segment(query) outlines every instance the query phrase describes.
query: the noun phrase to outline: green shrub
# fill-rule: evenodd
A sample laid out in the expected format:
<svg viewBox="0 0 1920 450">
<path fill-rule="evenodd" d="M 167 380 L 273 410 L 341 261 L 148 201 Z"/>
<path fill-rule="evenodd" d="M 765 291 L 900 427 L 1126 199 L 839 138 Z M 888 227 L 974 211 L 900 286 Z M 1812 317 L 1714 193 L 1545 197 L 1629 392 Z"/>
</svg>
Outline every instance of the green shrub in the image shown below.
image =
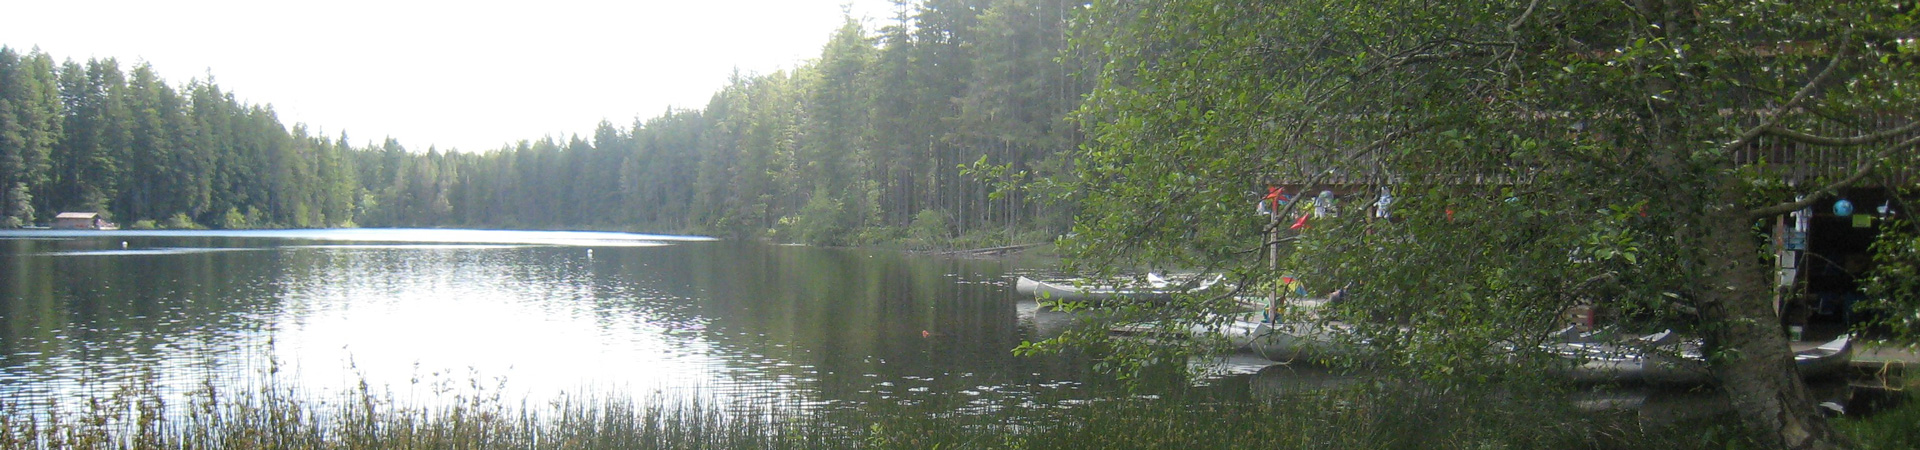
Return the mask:
<svg viewBox="0 0 1920 450">
<path fill-rule="evenodd" d="M 853 245 L 875 247 L 893 247 L 903 244 L 907 236 L 906 229 L 897 227 L 877 226 L 869 226 L 860 229 L 855 236 Z"/>
<path fill-rule="evenodd" d="M 219 226 L 224 229 L 246 229 L 254 227 L 248 216 L 242 213 L 236 208 L 230 207 L 222 216 Z"/>
<path fill-rule="evenodd" d="M 791 225 L 801 242 L 812 245 L 847 245 L 850 228 L 844 204 L 839 200 L 822 189 L 817 189 L 801 210 Z"/>
<path fill-rule="evenodd" d="M 176 213 L 167 220 L 163 227 L 170 229 L 178 229 L 195 230 L 204 229 L 206 228 L 194 222 L 190 217 L 183 213 Z"/>
<path fill-rule="evenodd" d="M 916 214 L 906 233 L 905 242 L 908 248 L 915 249 L 927 249 L 948 248 L 953 234 L 949 216 L 945 211 L 936 209 L 925 209 Z"/>
</svg>

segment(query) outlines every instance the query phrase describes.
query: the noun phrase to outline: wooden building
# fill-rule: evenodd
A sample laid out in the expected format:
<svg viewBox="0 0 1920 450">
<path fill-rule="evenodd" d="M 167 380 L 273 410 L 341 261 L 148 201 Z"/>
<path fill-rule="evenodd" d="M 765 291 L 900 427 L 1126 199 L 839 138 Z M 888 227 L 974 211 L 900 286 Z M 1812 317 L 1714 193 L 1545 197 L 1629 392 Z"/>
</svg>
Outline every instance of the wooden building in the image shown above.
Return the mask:
<svg viewBox="0 0 1920 450">
<path fill-rule="evenodd" d="M 104 230 L 117 229 L 115 225 L 101 217 L 99 213 L 91 212 L 61 212 L 56 217 L 52 228 L 59 229 L 85 229 Z"/>
<path fill-rule="evenodd" d="M 1872 246 L 1882 226 L 1920 209 L 1909 209 L 1914 198 L 1903 197 L 1904 190 L 1920 188 L 1920 157 L 1904 151 L 1882 156 L 1885 146 L 1920 138 L 1920 130 L 1907 115 L 1884 114 L 1847 127 L 1829 124 L 1804 132 L 1830 136 L 1876 136 L 1885 143 L 1876 145 L 1815 145 L 1781 136 L 1764 135 L 1727 154 L 1734 166 L 1746 168 L 1748 175 L 1808 192 L 1877 165 L 1877 169 L 1805 209 L 1769 219 L 1776 291 L 1773 301 L 1776 313 L 1790 314 L 1795 307 L 1803 310 L 1796 321 L 1817 320 L 1849 327 L 1860 319 L 1853 316 L 1853 305 L 1866 299 L 1859 286 L 1873 267 Z M 1499 187 L 1532 184 L 1525 170 L 1514 170 L 1515 174 L 1423 174 L 1416 180 L 1388 171 L 1378 152 L 1355 152 L 1318 164 L 1294 163 L 1261 175 L 1255 193 L 1278 189 L 1283 194 L 1311 199 L 1324 192 L 1346 205 L 1390 205 L 1398 187 L 1439 185 Z M 1757 115 L 1732 120 L 1737 125 L 1751 127 L 1761 120 Z M 1884 130 L 1881 137 L 1860 130 Z M 1268 238 L 1270 246 L 1277 242 L 1277 232 Z"/>
</svg>

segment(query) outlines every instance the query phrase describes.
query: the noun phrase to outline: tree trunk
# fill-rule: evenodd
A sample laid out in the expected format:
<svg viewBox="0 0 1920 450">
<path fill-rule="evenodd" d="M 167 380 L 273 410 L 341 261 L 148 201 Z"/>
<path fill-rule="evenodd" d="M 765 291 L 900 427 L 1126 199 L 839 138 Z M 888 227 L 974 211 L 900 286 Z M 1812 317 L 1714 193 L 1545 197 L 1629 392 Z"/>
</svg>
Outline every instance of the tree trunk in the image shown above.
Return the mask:
<svg viewBox="0 0 1920 450">
<path fill-rule="evenodd" d="M 1695 247 L 1692 275 L 1700 278 L 1690 287 L 1699 302 L 1699 323 L 1712 373 L 1746 430 L 1755 434 L 1750 440 L 1763 448 L 1796 449 L 1827 449 L 1847 447 L 1843 437 L 1818 413 L 1811 396 L 1794 365 L 1793 355 L 1771 306 L 1771 285 L 1759 263 L 1761 242 L 1753 235 L 1754 220 L 1743 209 L 1744 195 L 1753 189 L 1730 166 L 1710 168 L 1703 172 L 1687 162 L 1699 135 L 1712 135 L 1689 129 L 1696 124 L 1670 102 L 1649 103 L 1649 148 L 1669 150 L 1657 153 L 1651 165 L 1663 180 L 1699 180 L 1697 187 L 1711 190 L 1696 194 L 1683 187 L 1666 192 L 1680 214 L 1696 215 L 1697 220 L 1685 220 L 1676 245 Z M 1689 41 L 1686 30 L 1691 29 L 1697 6 L 1685 1 L 1639 0 L 1634 6 L 1651 20 L 1644 36 L 1682 42 Z M 1649 97 L 1711 94 L 1679 93 L 1692 87 L 1668 77 L 1650 76 L 1643 83 Z M 1642 66 L 1636 70 L 1659 74 L 1658 68 Z"/>
<path fill-rule="evenodd" d="M 1815 402 L 1796 370 L 1792 353 L 1769 302 L 1771 290 L 1758 260 L 1760 242 L 1752 236 L 1752 221 L 1736 204 L 1740 186 L 1730 184 L 1721 190 L 1724 197 L 1709 215 L 1710 226 L 1704 231 L 1704 260 L 1712 277 L 1701 294 L 1701 316 L 1707 352 L 1714 375 L 1738 416 L 1751 431 L 1773 434 L 1753 436 L 1754 442 L 1767 447 L 1791 449 L 1830 449 L 1850 446 L 1817 411 Z"/>
</svg>

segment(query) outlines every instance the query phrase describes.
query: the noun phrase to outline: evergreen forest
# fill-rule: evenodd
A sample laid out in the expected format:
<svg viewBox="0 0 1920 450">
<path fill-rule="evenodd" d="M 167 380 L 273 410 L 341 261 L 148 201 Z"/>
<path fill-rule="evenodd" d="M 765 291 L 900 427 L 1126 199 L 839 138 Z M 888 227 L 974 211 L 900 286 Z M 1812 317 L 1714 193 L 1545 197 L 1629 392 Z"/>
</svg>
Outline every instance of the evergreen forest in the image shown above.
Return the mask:
<svg viewBox="0 0 1920 450">
<path fill-rule="evenodd" d="M 1070 170 L 1067 154 L 1082 138 L 1066 118 L 1090 87 L 1080 70 L 1085 64 L 1065 45 L 1080 3 L 1058 0 L 928 0 L 900 4 L 898 16 L 873 29 L 849 17 L 815 58 L 791 69 L 765 74 L 735 73 L 700 109 L 671 109 L 626 125 L 603 120 L 588 136 L 538 137 L 498 149 L 407 149 L 395 141 L 355 143 L 347 134 L 315 133 L 308 124 L 282 124 L 271 106 L 244 103 L 209 77 L 173 85 L 144 63 L 128 67 L 116 60 L 61 61 L 39 50 L 0 49 L 0 227 L 45 225 L 60 211 L 97 211 L 123 226 L 183 228 L 326 227 L 481 227 L 632 230 L 840 245 L 906 242 L 929 247 L 968 233 L 1000 241 L 1022 232 L 1066 229 L 1073 206 L 1040 201 L 1023 178 Z"/>
</svg>

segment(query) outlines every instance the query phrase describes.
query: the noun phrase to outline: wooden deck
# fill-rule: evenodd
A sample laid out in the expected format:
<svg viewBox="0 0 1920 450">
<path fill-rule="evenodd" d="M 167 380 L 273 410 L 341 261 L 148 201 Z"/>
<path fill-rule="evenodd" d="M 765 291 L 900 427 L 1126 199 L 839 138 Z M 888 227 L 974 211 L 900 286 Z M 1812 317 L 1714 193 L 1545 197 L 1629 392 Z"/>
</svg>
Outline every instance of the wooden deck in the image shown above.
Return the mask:
<svg viewBox="0 0 1920 450">
<path fill-rule="evenodd" d="M 1853 357 L 1853 365 L 1858 368 L 1870 368 L 1895 367 L 1903 369 L 1920 362 L 1920 354 L 1916 354 L 1914 349 L 1895 347 L 1887 347 L 1862 345 L 1856 346 Z"/>
</svg>

